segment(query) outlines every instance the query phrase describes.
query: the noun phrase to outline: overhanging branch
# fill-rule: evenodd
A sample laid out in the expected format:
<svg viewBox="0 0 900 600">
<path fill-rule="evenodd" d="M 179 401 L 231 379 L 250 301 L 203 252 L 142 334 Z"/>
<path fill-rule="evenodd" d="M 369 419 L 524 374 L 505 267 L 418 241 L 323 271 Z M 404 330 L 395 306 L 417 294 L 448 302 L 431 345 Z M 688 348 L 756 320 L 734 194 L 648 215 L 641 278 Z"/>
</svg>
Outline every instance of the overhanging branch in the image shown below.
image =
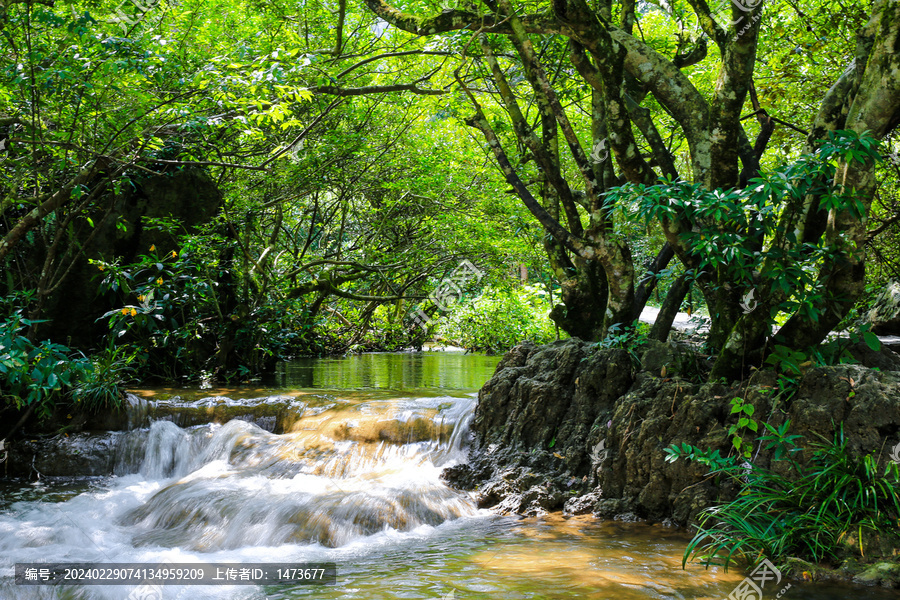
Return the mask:
<svg viewBox="0 0 900 600">
<path fill-rule="evenodd" d="M 373 86 L 367 86 L 355 88 L 343 88 L 331 85 L 327 86 L 317 86 L 309 88 L 311 92 L 315 93 L 339 96 L 358 96 L 370 94 L 400 92 L 408 92 L 419 95 L 442 95 L 449 92 L 445 90 L 423 89 L 414 84 L 394 84 L 396 85 Z"/>
</svg>

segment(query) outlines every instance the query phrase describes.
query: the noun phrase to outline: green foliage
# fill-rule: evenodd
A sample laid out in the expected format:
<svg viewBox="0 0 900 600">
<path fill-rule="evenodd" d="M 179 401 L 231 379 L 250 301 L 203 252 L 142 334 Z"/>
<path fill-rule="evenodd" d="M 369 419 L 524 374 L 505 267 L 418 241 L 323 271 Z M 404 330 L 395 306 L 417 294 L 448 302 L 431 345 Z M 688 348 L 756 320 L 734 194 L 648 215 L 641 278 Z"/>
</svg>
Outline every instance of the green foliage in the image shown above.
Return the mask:
<svg viewBox="0 0 900 600">
<path fill-rule="evenodd" d="M 151 225 L 129 221 L 117 204 L 150 173 L 167 173 L 200 163 L 225 194 L 223 211 L 205 234 L 180 240 L 180 254 L 148 252 L 136 258 L 106 255 L 104 288 L 112 309 L 104 316 L 116 344 L 130 346 L 119 358 L 142 374 L 170 379 L 215 373 L 225 378 L 242 378 L 269 368 L 277 358 L 348 349 L 398 349 L 416 338 L 404 324 L 404 303 L 427 296 L 433 282 L 465 256 L 478 263 L 497 291 L 510 283 L 507 264 L 526 265 L 531 281 L 564 281 L 563 269 L 548 270 L 542 246 L 545 233 L 496 172 L 485 167 L 484 144 L 474 142 L 461 122 L 471 109 L 459 95 L 353 94 L 338 98 L 336 90 L 416 85 L 416 92 L 450 90 L 461 56 L 473 58 L 471 82 L 482 78 L 478 52 L 464 33 L 409 37 L 395 26 L 367 35 L 378 19 L 361 5 L 343 7 L 348 30 L 336 32 L 334 12 L 324 4 L 283 5 L 235 0 L 189 0 L 143 6 L 100 2 L 56 4 L 9 2 L 0 25 L 9 50 L 0 54 L 1 139 L 0 212 L 7 232 L 47 198 L 71 185 L 73 190 L 22 238 L 4 265 L 5 290 L 35 288 L 51 307 L 82 256 L 95 256 L 89 237 L 115 222 L 118 246 L 131 245 L 134 231 Z M 821 315 L 820 267 L 841 251 L 842 238 L 782 252 L 777 221 L 786 203 L 812 193 L 823 207 L 861 213 L 859 200 L 831 185 L 838 161 L 868 161 L 878 152 L 872 139 L 837 131 L 815 153 L 766 174 L 742 190 L 704 190 L 681 182 L 612 191 L 610 201 L 645 216 L 646 234 L 639 219 L 602 217 L 616 241 L 625 240 L 636 265 L 645 263 L 664 241 L 658 223 L 674 216 L 688 224 L 689 247 L 718 280 L 713 285 L 767 285 L 788 295 L 763 318 L 776 320 L 798 312 L 814 319 Z M 757 64 L 761 104 L 784 122 L 803 123 L 818 97 L 840 73 L 839 60 L 815 61 L 824 46 L 836 57 L 852 58 L 855 50 L 842 42 L 868 18 L 864 8 L 854 7 L 815 28 L 840 32 L 829 40 L 797 26 L 792 11 L 772 11 L 762 34 L 768 48 Z M 554 329 L 532 298 L 496 291 L 477 309 L 467 303 L 441 321 L 440 333 L 468 347 L 499 351 L 522 339 L 551 341 Z M 585 150 L 590 149 L 591 90 L 571 67 L 564 38 L 539 36 L 542 57 Z M 665 57 L 682 54 L 702 33 L 685 7 L 649 8 L 637 16 L 645 26 L 642 38 Z M 539 181 L 545 176 L 491 94 L 481 94 L 485 108 L 523 181 Z M 660 131 L 674 132 L 666 144 L 678 163 L 690 162 L 683 130 L 652 93 L 641 100 Z M 762 162 L 766 166 L 791 160 L 796 131 L 778 126 Z M 684 73 L 704 95 L 716 88 L 715 47 L 709 46 L 712 60 L 686 66 Z M 782 384 L 792 386 L 790 363 L 846 361 L 848 353 L 836 345 L 786 359 Z M 600 346 L 626 348 L 636 361 L 641 337 L 616 325 Z M 520 63 L 502 63 L 518 96 L 533 94 Z M 581 194 L 577 164 L 564 157 L 559 172 Z M 491 42 L 504 62 L 515 56 L 508 38 L 491 34 Z M 829 19 L 834 12 L 819 6 L 804 9 L 811 19 Z M 100 169 L 75 185 L 79 170 L 100 160 Z M 444 5 L 434 2 L 407 6 L 405 10 L 439 11 Z M 622 180 L 611 159 L 604 181 Z M 750 140 L 758 133 L 756 121 L 743 121 Z M 579 218 L 593 223 L 598 215 L 577 207 Z M 677 264 L 657 275 L 663 278 L 686 271 Z M 43 327 L 56 342 L 66 338 L 50 325 Z M 173 239 L 177 226 L 169 222 L 165 237 Z"/>
<path fill-rule="evenodd" d="M 830 132 L 817 151 L 751 180 L 743 189 L 707 190 L 698 183 L 668 181 L 652 186 L 629 184 L 613 190 L 606 197 L 607 206 L 629 213 L 636 212 L 648 226 L 657 222 L 680 222 L 685 224 L 684 243 L 699 260 L 695 270 L 714 272 L 718 285 L 752 289 L 785 298 L 772 306 L 765 318 L 774 325 L 778 313 L 799 314 L 814 322 L 821 314 L 825 289 L 818 277 L 820 267 L 838 258 L 848 248 L 844 233 L 819 239 L 816 243 L 798 244 L 794 228 L 786 231 L 780 217 L 785 206 L 802 202 L 809 197 L 817 197 L 823 210 L 847 211 L 856 218 L 863 218 L 864 206 L 855 192 L 833 184 L 839 159 L 851 164 L 870 163 L 880 160 L 878 140 L 849 131 Z"/>
<path fill-rule="evenodd" d="M 607 335 L 597 343 L 597 348 L 618 348 L 626 350 L 635 366 L 639 366 L 642 349 L 648 340 L 647 336 L 650 329 L 649 325 L 639 321 L 634 321 L 629 328 L 620 323 L 616 323 L 610 326 Z"/>
<path fill-rule="evenodd" d="M 681 446 L 674 444 L 664 449 L 666 462 L 672 463 L 681 458 L 689 460 L 693 460 L 709 467 L 711 474 L 729 473 L 733 470 L 737 468 L 735 461 L 731 456 L 723 457 L 719 450 L 704 450 L 683 442 Z"/>
<path fill-rule="evenodd" d="M 132 358 L 124 348 L 113 348 L 90 359 L 65 346 L 47 341 L 35 343 L 27 336 L 27 330 L 39 322 L 24 318 L 22 309 L 16 309 L 0 323 L 0 397 L 18 409 L 32 408 L 40 419 L 50 418 L 57 403 L 64 401 L 80 402 L 89 411 L 118 407 L 123 397 L 121 385 L 134 375 L 130 365 Z"/>
<path fill-rule="evenodd" d="M 811 367 L 811 362 L 806 352 L 794 350 L 782 345 L 775 345 L 771 353 L 766 360 L 767 363 L 777 367 L 778 371 L 783 375 L 791 377 L 801 375 L 805 368 Z"/>
<path fill-rule="evenodd" d="M 759 424 L 756 420 L 752 418 L 755 410 L 754 406 L 746 402 L 740 397 L 736 397 L 731 400 L 731 406 L 730 415 L 738 414 L 738 422 L 729 426 L 728 435 L 732 437 L 732 444 L 736 452 L 737 452 L 747 460 L 751 458 L 752 443 L 744 439 L 743 434 L 751 430 L 754 434 L 758 432 Z"/>
<path fill-rule="evenodd" d="M 895 535 L 900 515 L 900 472 L 895 462 L 880 466 L 873 454 L 855 458 L 848 450 L 842 427 L 838 429 L 833 439 L 814 443 L 810 460 L 803 466 L 793 458 L 799 436 L 787 434 L 788 424 L 778 428 L 765 424 L 770 434 L 759 438 L 773 454 L 772 463 L 785 462 L 789 466 L 788 473 L 759 467 L 739 458 L 723 459 L 717 452 L 704 451 L 685 444 L 666 449 L 667 461 L 672 462 L 680 458 L 692 459 L 709 466 L 711 474 L 727 476 L 743 487 L 734 501 L 724 505 L 707 509 L 700 515 L 698 532 L 685 550 L 684 564 L 692 557 L 707 564 L 729 564 L 737 559 L 752 562 L 764 556 L 777 563 L 792 558 L 817 561 L 839 559 L 855 549 L 864 556 L 866 544 L 878 536 Z"/>
<path fill-rule="evenodd" d="M 72 359 L 66 347 L 46 341 L 36 344 L 26 337 L 25 330 L 35 323 L 25 318 L 17 311 L 0 324 L 0 393 L 20 409 L 33 406 L 38 416 L 42 418 L 50 417 L 55 402 L 61 395 L 63 390 L 85 375 L 88 368 L 85 359 Z"/>
<path fill-rule="evenodd" d="M 110 310 L 101 317 L 106 320 L 115 343 L 127 343 L 143 350 L 140 355 L 142 366 L 158 375 L 163 374 L 173 378 L 181 374 L 181 365 L 188 372 L 197 367 L 192 360 L 193 345 L 203 324 L 199 320 L 206 316 L 210 303 L 215 303 L 210 279 L 201 270 L 189 252 L 180 256 L 173 250 L 162 256 L 158 255 L 155 246 L 151 246 L 149 254 L 140 255 L 136 261 L 128 265 L 92 261 L 102 273 L 101 293 L 108 294 L 124 304 L 121 308 Z"/>
<path fill-rule="evenodd" d="M 808 368 L 844 364 L 856 364 L 856 360 L 850 352 L 850 347 L 863 341 L 871 350 L 876 351 L 881 348 L 880 339 L 870 331 L 871 325 L 865 324 L 847 332 L 847 336 L 835 338 L 816 347 L 803 350 L 795 350 L 776 343 L 765 362 L 775 368 L 778 374 L 779 395 L 786 399 L 793 396 L 802 376 Z"/>
<path fill-rule="evenodd" d="M 81 376 L 71 389 L 71 396 L 75 403 L 90 412 L 97 412 L 120 406 L 125 392 L 124 385 L 138 380 L 137 353 L 127 345 L 117 346 L 110 344 L 107 348 L 89 357 L 89 362 L 83 366 Z"/>
<path fill-rule="evenodd" d="M 450 313 L 440 319 L 437 326 L 437 335 L 467 349 L 497 352 L 504 351 L 525 340 L 530 340 L 540 344 L 556 340 L 554 327 L 547 315 L 548 307 L 541 288 L 537 286 L 524 286 L 516 289 L 489 287 L 478 297 L 454 307 Z"/>
<path fill-rule="evenodd" d="M 101 289 L 123 305 L 104 314 L 114 343 L 127 343 L 137 349 L 136 357 L 143 375 L 171 380 L 183 377 L 196 378 L 216 372 L 225 379 L 240 378 L 270 368 L 275 360 L 309 352 L 317 344 L 312 335 L 314 324 L 307 316 L 303 301 L 257 295 L 251 303 L 241 302 L 236 293 L 234 281 L 240 277 L 229 261 L 219 259 L 228 246 L 220 239 L 215 246 L 210 243 L 214 238 L 198 235 L 183 237 L 181 252 L 173 250 L 160 254 L 155 246 L 128 266 L 94 260 L 103 275 Z"/>
</svg>

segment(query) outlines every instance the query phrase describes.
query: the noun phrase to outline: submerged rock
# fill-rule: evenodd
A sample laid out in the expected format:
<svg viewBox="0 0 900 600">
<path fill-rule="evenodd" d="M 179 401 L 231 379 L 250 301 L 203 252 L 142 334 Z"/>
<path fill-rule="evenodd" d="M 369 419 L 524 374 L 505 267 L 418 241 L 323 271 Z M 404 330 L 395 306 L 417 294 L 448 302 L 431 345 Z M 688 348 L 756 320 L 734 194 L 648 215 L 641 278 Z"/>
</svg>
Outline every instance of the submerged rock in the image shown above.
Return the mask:
<svg viewBox="0 0 900 600">
<path fill-rule="evenodd" d="M 854 577 L 853 581 L 859 583 L 870 585 L 878 585 L 893 588 L 900 587 L 900 564 L 885 562 L 880 562 L 869 567 Z"/>
<path fill-rule="evenodd" d="M 194 401 L 185 401 L 178 399 L 154 401 L 149 411 L 149 419 L 154 420 L 166 420 L 171 421 L 180 427 L 188 427 L 210 423 L 223 424 L 236 419 L 250 422 L 270 432 L 279 433 L 290 430 L 303 415 L 306 408 L 306 403 L 290 396 L 276 396 L 236 400 L 223 396 L 210 397 Z"/>
<path fill-rule="evenodd" d="M 113 472 L 116 461 L 116 449 L 119 442 L 120 434 L 111 434 L 99 436 L 86 433 L 75 433 L 70 435 L 41 436 L 30 439 L 8 441 L 9 456 L 4 466 L 6 475 L 36 478 L 43 476 L 101 475 L 108 475 Z"/>
</svg>

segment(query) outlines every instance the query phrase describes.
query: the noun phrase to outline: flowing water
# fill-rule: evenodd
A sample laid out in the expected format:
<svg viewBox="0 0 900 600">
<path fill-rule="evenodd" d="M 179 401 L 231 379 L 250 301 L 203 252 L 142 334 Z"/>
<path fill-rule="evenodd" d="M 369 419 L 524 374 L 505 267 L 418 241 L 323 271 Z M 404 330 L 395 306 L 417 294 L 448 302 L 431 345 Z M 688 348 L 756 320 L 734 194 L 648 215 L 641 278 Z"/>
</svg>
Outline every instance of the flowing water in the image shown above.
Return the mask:
<svg viewBox="0 0 900 600">
<path fill-rule="evenodd" d="M 136 600 L 391 599 L 561 599 L 565 598 L 666 599 L 727 598 L 745 574 L 681 565 L 681 552 L 689 537 L 684 531 L 658 526 L 552 515 L 524 520 L 477 509 L 470 496 L 448 488 L 439 478 L 441 469 L 464 459 L 477 388 L 489 377 L 498 359 L 471 354 L 372 354 L 350 358 L 299 361 L 285 365 L 268 387 L 207 390 L 147 390 L 142 393 L 158 401 L 160 419 L 141 429 L 106 434 L 115 457 L 111 474 L 98 477 L 42 477 L 34 482 L 4 482 L 0 488 L 0 599 Z M 211 586 L 16 586 L 12 580 L 13 564 L 33 562 L 162 563 L 271 563 L 334 562 L 337 567 L 337 583 L 322 587 L 296 584 Z M 781 598 L 895 598 L 874 591 L 794 584 Z M 196 424 L 199 415 L 223 422 Z M 765 597 L 775 598 L 779 590 L 772 586 Z"/>
</svg>

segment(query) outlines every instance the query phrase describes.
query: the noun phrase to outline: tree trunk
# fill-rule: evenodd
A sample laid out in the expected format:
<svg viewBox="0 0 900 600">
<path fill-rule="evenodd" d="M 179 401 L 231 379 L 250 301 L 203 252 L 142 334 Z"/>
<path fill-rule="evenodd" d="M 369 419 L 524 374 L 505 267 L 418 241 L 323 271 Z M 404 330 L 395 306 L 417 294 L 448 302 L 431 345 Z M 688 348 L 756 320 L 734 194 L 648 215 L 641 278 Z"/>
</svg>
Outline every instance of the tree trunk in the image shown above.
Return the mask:
<svg viewBox="0 0 900 600">
<path fill-rule="evenodd" d="M 672 325 L 682 303 L 691 287 L 691 283 L 688 278 L 687 274 L 682 274 L 673 283 L 668 291 L 655 321 L 650 331 L 649 338 L 665 342 L 667 341 Z"/>
<path fill-rule="evenodd" d="M 600 340 L 606 333 L 606 319 L 605 310 L 608 298 L 608 290 L 603 270 L 597 261 L 578 261 L 574 272 L 561 282 L 561 304 L 557 304 L 550 313 L 550 318 L 571 336 L 590 341 Z"/>
</svg>

